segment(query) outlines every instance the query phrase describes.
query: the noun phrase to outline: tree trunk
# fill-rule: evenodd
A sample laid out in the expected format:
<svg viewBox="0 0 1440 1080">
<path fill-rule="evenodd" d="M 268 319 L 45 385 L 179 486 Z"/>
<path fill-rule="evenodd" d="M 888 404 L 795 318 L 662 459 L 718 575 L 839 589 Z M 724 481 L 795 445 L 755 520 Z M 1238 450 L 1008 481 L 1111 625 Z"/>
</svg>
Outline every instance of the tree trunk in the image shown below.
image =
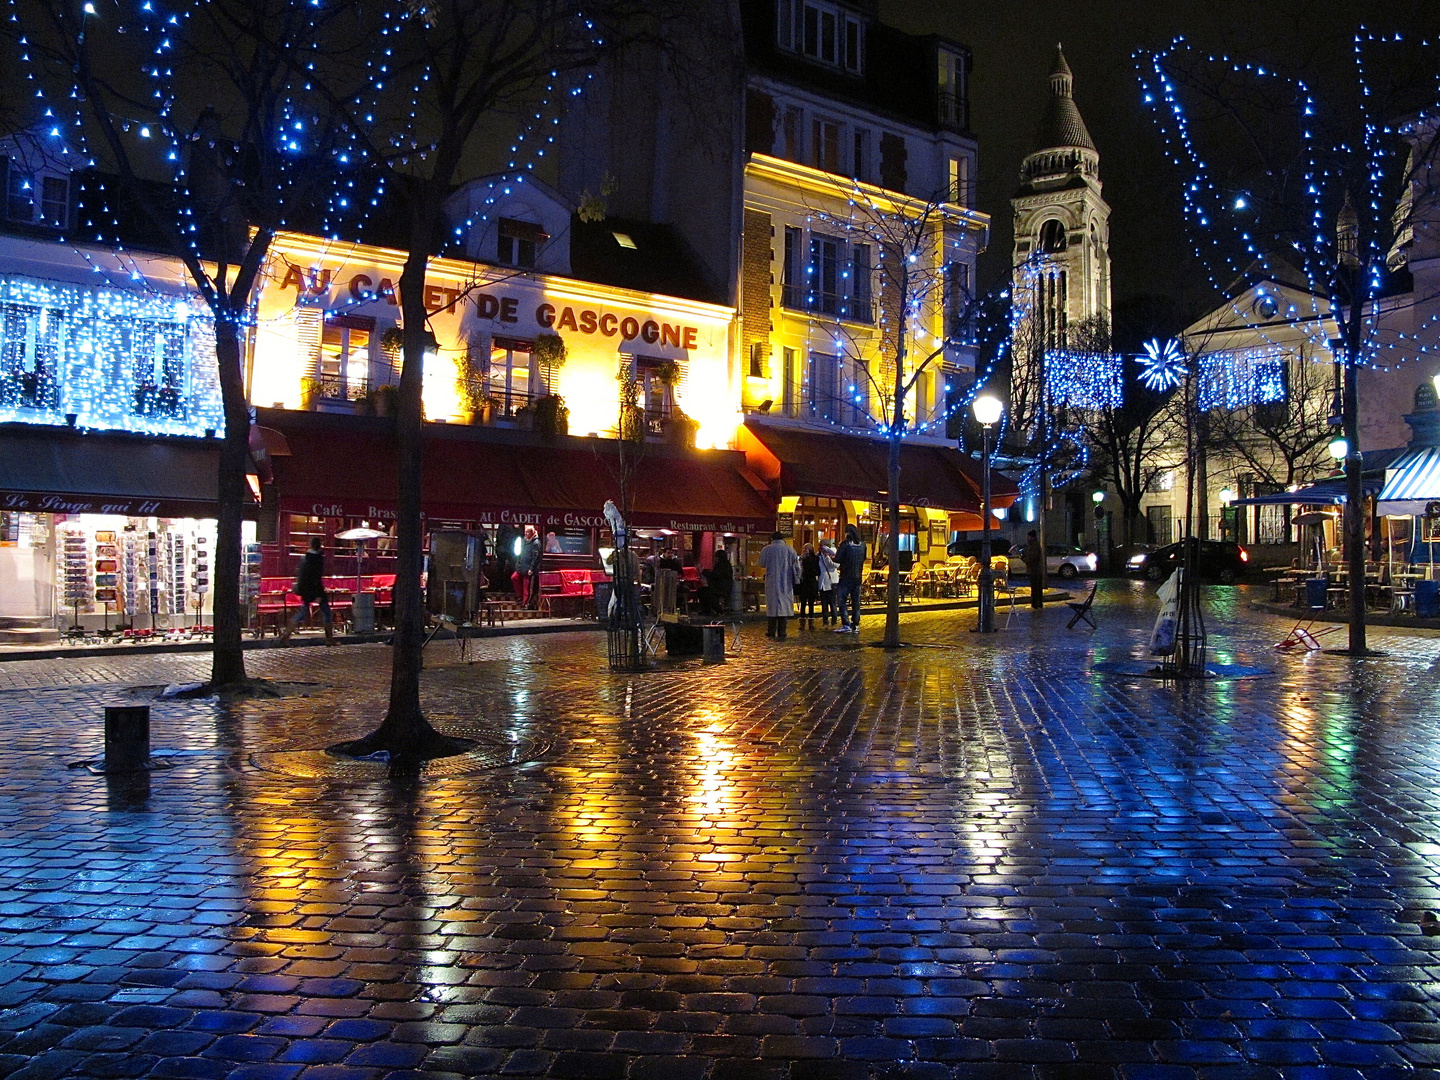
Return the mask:
<svg viewBox="0 0 1440 1080">
<path fill-rule="evenodd" d="M 888 439 L 887 470 L 889 488 L 887 513 L 890 525 L 889 548 L 887 555 L 889 568 L 886 589 L 886 617 L 883 641 L 883 648 L 894 649 L 900 647 L 899 622 L 900 590 L 900 548 L 899 541 L 900 519 L 900 495 L 899 491 L 901 436 L 893 430 Z"/>
<path fill-rule="evenodd" d="M 1366 622 L 1364 577 L 1366 558 L 1364 539 L 1363 459 L 1359 439 L 1358 412 L 1358 352 L 1360 344 L 1360 319 L 1363 314 L 1358 303 L 1353 302 L 1346 330 L 1343 413 L 1347 450 L 1345 465 L 1347 496 L 1344 518 L 1345 542 L 1349 584 L 1349 620 L 1348 651 L 1354 656 L 1368 653 Z"/>
<path fill-rule="evenodd" d="M 885 626 L 882 644 L 885 649 L 900 648 L 899 619 L 900 593 L 900 493 L 901 449 L 906 420 L 904 407 L 906 339 L 902 323 L 896 332 L 896 349 L 892 415 L 887 450 L 887 462 L 889 541 Z M 902 272 L 901 311 L 908 294 L 908 276 Z"/>
<path fill-rule="evenodd" d="M 396 577 L 393 606 L 395 625 L 389 707 L 381 726 L 365 738 L 336 746 L 342 752 L 359 755 L 388 750 L 393 759 L 412 760 L 458 753 L 469 744 L 441 735 L 427 722 L 420 705 L 420 680 L 425 624 L 421 578 L 423 566 L 422 493 L 423 438 L 422 399 L 424 361 L 430 340 L 423 295 L 428 259 L 424 245 L 413 244 L 399 282 L 403 326 L 404 356 L 394 428 L 399 482 L 396 529 Z"/>
<path fill-rule="evenodd" d="M 245 681 L 239 584 L 241 570 L 242 522 L 245 499 L 250 415 L 244 392 L 239 325 L 234 320 L 216 316 L 214 327 L 216 352 L 224 415 L 224 429 L 220 452 L 217 491 L 218 505 L 214 574 L 212 582 L 213 634 L 211 685 L 215 687 L 235 685 Z"/>
</svg>

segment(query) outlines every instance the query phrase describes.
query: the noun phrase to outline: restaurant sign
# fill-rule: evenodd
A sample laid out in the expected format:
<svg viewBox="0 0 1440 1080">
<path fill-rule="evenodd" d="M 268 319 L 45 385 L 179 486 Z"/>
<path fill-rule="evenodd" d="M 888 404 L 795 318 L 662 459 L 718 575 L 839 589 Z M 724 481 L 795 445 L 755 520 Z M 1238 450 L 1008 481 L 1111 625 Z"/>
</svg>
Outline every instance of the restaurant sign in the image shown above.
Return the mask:
<svg viewBox="0 0 1440 1080">
<path fill-rule="evenodd" d="M 428 504 L 423 508 L 426 517 L 466 522 L 488 527 L 510 526 L 515 527 L 533 526 L 542 531 L 581 528 L 609 528 L 602 512 L 556 509 L 495 507 L 455 504 Z M 349 517 L 375 521 L 395 521 L 397 513 L 393 503 L 344 499 L 312 500 L 281 496 L 280 509 L 285 512 L 325 518 Z M 638 528 L 670 529 L 677 532 L 700 531 L 753 534 L 762 523 L 745 519 L 684 519 L 661 513 L 639 512 L 631 515 L 631 523 Z"/>
</svg>

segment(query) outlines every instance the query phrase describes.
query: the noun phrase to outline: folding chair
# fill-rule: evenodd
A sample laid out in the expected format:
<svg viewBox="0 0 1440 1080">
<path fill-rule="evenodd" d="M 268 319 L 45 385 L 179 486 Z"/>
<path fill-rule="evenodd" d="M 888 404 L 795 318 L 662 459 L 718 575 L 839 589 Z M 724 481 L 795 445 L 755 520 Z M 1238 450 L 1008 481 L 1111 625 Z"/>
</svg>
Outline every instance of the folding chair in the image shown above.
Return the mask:
<svg viewBox="0 0 1440 1080">
<path fill-rule="evenodd" d="M 1091 582 L 1088 593 L 1082 602 L 1066 602 L 1073 614 L 1067 624 L 1066 629 L 1072 629 L 1082 620 L 1090 625 L 1094 629 L 1099 629 L 1090 613 L 1098 584 L 1098 578 Z"/>
<path fill-rule="evenodd" d="M 1318 606 L 1312 602 L 1307 605 L 1307 615 L 1302 615 L 1283 639 L 1273 646 L 1277 649 L 1290 649 L 1300 645 L 1310 651 L 1322 649 L 1319 638 L 1342 629 L 1339 624 L 1329 625 L 1316 629 L 1314 624 L 1317 618 L 1325 609 L 1323 598 L 1325 594 L 1320 592 L 1321 602 Z"/>
</svg>

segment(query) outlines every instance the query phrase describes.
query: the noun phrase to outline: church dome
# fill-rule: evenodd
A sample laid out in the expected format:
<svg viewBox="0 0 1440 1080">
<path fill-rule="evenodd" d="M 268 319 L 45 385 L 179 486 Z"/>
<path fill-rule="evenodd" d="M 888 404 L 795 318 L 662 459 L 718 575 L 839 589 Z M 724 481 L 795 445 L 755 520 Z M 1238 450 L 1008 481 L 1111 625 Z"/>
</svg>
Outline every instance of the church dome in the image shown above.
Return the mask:
<svg viewBox="0 0 1440 1080">
<path fill-rule="evenodd" d="M 1073 76 L 1061 49 L 1058 45 L 1055 60 L 1049 77 L 1050 96 L 1034 139 L 1034 153 L 1054 148 L 1075 147 L 1093 151 L 1097 150 L 1072 96 Z"/>
</svg>

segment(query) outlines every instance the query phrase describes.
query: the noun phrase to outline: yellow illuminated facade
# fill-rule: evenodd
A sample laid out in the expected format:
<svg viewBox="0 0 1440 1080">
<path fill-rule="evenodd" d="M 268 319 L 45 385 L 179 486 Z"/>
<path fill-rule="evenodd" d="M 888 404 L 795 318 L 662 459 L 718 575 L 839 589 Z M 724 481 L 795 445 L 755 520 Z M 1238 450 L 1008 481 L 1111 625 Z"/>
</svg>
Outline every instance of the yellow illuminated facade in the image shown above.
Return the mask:
<svg viewBox="0 0 1440 1080">
<path fill-rule="evenodd" d="M 638 385 L 639 403 L 656 435 L 681 412 L 699 423 L 696 445 L 706 449 L 732 444 L 737 416 L 729 375 L 734 308 L 583 281 L 560 275 L 436 257 L 427 273 L 426 304 L 438 349 L 427 360 L 422 392 L 425 414 L 432 421 L 530 427 L 539 400 L 555 394 L 564 400 L 570 435 L 616 436 L 619 426 L 621 373 Z M 277 236 L 263 274 L 248 374 L 250 399 L 256 405 L 330 412 L 386 412 L 386 387 L 398 385 L 401 361 L 395 331 L 401 319 L 396 288 L 404 261 L 403 252 L 288 233 Z M 548 335 L 559 336 L 566 352 L 563 362 L 552 362 L 545 350 Z"/>
</svg>

